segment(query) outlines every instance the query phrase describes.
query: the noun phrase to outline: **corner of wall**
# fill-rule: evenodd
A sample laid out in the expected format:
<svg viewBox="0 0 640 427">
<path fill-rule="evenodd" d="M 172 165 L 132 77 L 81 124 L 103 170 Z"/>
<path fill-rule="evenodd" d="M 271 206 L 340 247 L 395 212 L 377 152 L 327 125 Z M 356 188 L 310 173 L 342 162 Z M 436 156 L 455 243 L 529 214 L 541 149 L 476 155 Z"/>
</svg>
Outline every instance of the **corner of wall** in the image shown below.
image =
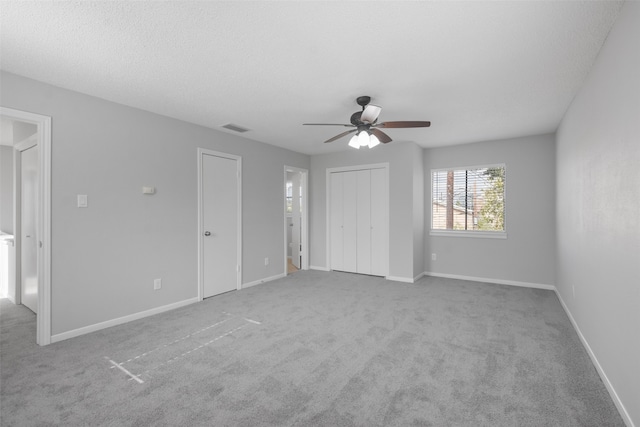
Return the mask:
<svg viewBox="0 0 640 427">
<path fill-rule="evenodd" d="M 640 318 L 637 308 L 640 273 L 637 262 L 640 251 L 640 224 L 637 220 L 637 213 L 640 209 L 640 170 L 637 166 L 640 162 L 640 125 L 637 119 L 640 114 L 638 75 L 640 70 L 637 42 L 640 38 L 640 2 L 628 1 L 623 3 L 618 16 L 585 81 L 565 113 L 555 136 L 556 170 L 556 285 L 559 298 L 626 424 L 632 426 L 640 421 L 640 373 L 637 362 L 640 358 L 640 347 L 635 339 Z M 584 125 L 596 122 L 596 127 Z"/>
</svg>

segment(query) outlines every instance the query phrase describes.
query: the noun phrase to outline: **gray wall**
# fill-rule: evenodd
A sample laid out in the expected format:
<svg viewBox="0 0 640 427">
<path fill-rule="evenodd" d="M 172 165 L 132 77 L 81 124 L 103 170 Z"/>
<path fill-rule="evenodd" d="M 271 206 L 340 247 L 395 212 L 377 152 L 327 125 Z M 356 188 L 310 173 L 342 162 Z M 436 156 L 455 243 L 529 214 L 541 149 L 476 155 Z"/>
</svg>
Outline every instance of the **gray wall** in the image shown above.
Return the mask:
<svg viewBox="0 0 640 427">
<path fill-rule="evenodd" d="M 330 168 L 389 162 L 390 224 L 389 235 L 389 275 L 406 279 L 413 279 L 414 268 L 413 241 L 414 237 L 413 222 L 413 158 L 418 148 L 415 144 L 397 142 L 379 146 L 374 149 L 363 148 L 358 150 L 350 149 L 343 152 L 311 156 L 310 185 L 310 227 L 310 266 L 327 267 L 326 249 L 326 169 Z"/>
<path fill-rule="evenodd" d="M 640 342 L 638 330 L 640 323 L 640 2 L 624 3 L 617 21 L 604 44 L 585 84 L 566 113 L 557 134 L 557 242 L 558 264 L 557 287 L 577 325 L 635 425 L 640 425 Z"/>
<path fill-rule="evenodd" d="M 52 333 L 56 334 L 192 298 L 197 296 L 197 148 L 201 147 L 243 156 L 243 282 L 247 283 L 283 273 L 284 258 L 283 243 L 283 176 L 284 164 L 309 169 L 308 156 L 59 88 L 2 72 L 1 106 L 52 116 Z M 81 210 L 76 207 L 76 194 L 88 194 L 89 207 Z M 141 191 L 143 185 L 157 187 L 157 194 L 145 197 Z M 153 278 L 163 278 L 161 291 L 153 291 Z M 264 266 L 264 257 L 270 257 L 270 266 Z"/>
<path fill-rule="evenodd" d="M 9 234 L 13 234 L 13 203 L 13 147 L 0 145 L 0 230 Z"/>
<path fill-rule="evenodd" d="M 555 148 L 553 135 L 544 135 L 431 149 L 424 151 L 425 183 L 425 228 L 427 235 L 431 227 L 431 193 L 430 174 L 432 169 L 475 166 L 504 163 L 506 167 L 506 181 L 505 224 L 508 239 L 493 239 L 460 237 L 428 236 L 425 243 L 425 271 L 436 273 L 548 285 L 553 285 L 555 280 Z M 437 261 L 431 261 L 431 253 L 437 253 Z"/>
</svg>

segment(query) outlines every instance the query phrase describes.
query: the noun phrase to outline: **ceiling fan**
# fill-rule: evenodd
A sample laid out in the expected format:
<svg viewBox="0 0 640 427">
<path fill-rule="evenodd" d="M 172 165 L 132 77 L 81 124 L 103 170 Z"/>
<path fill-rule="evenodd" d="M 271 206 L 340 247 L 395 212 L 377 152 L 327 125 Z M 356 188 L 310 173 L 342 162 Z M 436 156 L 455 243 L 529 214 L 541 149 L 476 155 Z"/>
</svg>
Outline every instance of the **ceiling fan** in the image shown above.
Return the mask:
<svg viewBox="0 0 640 427">
<path fill-rule="evenodd" d="M 374 147 L 380 143 L 387 143 L 393 141 L 390 137 L 378 128 L 403 128 L 430 127 L 430 121 L 394 121 L 377 123 L 377 120 L 382 108 L 376 105 L 370 104 L 371 97 L 367 96 L 361 96 L 356 99 L 357 104 L 362 107 L 362 111 L 358 111 L 351 115 L 350 124 L 320 123 L 305 123 L 302 125 L 339 126 L 352 127 L 354 128 L 337 135 L 323 142 L 329 143 L 355 132 L 356 133 L 349 142 L 349 146 L 358 149 L 362 146 Z"/>
</svg>

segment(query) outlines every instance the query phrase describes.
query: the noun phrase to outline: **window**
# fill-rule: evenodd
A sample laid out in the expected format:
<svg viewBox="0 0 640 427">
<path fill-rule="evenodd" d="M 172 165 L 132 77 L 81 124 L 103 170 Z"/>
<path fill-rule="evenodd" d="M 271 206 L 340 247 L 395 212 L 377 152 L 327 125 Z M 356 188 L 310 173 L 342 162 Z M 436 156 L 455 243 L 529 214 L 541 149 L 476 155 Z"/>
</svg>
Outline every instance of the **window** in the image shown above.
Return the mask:
<svg viewBox="0 0 640 427">
<path fill-rule="evenodd" d="M 505 165 L 490 166 L 459 169 L 436 170 L 432 171 L 432 232 L 452 232 L 467 235 L 471 233 L 480 236 L 504 237 L 505 227 L 505 184 L 506 176 Z"/>
<path fill-rule="evenodd" d="M 286 185 L 286 210 L 287 214 L 291 214 L 292 212 L 292 196 L 293 192 L 292 187 L 292 182 L 287 180 Z"/>
<path fill-rule="evenodd" d="M 292 214 L 293 209 L 292 205 L 293 197 L 293 189 L 292 182 L 290 181 L 286 181 L 286 213 L 288 214 Z M 300 212 L 302 212 L 302 187 L 301 185 L 299 189 L 300 205 L 299 203 L 300 208 Z"/>
</svg>

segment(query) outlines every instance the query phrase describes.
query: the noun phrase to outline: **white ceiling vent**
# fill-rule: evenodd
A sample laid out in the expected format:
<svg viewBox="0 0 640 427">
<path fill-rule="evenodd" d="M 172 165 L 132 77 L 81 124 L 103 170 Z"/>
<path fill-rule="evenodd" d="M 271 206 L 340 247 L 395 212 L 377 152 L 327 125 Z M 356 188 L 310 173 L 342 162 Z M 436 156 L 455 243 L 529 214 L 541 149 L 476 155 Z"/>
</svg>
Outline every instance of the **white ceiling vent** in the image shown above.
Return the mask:
<svg viewBox="0 0 640 427">
<path fill-rule="evenodd" d="M 230 124 L 223 125 L 222 127 L 236 132 L 243 133 L 248 131 L 250 130 L 234 124 L 228 123 Z"/>
</svg>

